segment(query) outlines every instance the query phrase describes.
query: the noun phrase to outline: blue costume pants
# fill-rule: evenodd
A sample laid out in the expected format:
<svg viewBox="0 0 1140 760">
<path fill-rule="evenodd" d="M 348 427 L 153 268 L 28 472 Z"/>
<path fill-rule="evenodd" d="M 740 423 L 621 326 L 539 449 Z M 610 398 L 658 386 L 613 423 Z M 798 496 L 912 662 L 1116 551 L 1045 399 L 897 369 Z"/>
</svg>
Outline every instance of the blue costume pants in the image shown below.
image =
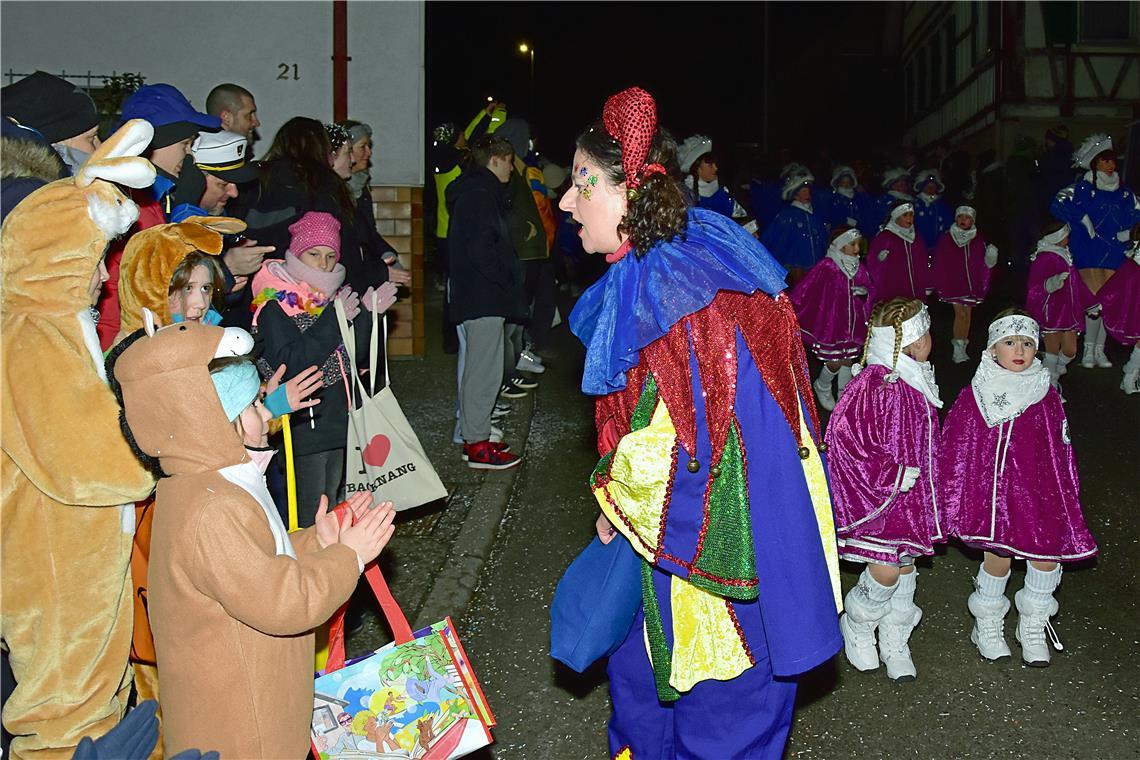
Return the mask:
<svg viewBox="0 0 1140 760">
<path fill-rule="evenodd" d="M 765 646 L 752 647 L 757 664 L 731 681 L 708 680 L 699 683 L 673 703 L 658 702 L 653 673 L 644 642 L 643 612 L 639 612 L 627 639 L 610 657 L 608 671 L 613 709 L 609 725 L 609 748 L 612 756 L 629 747 L 633 760 L 778 760 L 782 757 L 792 721 L 796 689 L 795 679 L 773 679 Z"/>
</svg>

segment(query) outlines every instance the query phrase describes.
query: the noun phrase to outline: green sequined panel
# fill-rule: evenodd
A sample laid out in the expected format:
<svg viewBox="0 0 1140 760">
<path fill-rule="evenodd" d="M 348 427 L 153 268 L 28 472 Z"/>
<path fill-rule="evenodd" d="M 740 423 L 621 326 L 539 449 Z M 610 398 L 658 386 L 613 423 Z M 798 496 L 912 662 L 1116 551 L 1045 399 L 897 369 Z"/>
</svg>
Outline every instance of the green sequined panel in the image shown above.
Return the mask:
<svg viewBox="0 0 1140 760">
<path fill-rule="evenodd" d="M 671 662 L 672 656 L 666 640 L 658 602 L 652 580 L 653 568 L 647 563 L 643 561 L 641 566 L 643 599 L 646 631 L 649 643 L 649 652 L 659 701 L 670 702 L 678 700 L 681 695 L 669 682 L 671 675 Z"/>
<path fill-rule="evenodd" d="M 720 475 L 710 480 L 709 511 L 709 523 L 700 554 L 694 565 L 695 572 L 690 573 L 688 580 L 695 586 L 719 596 L 740 600 L 752 600 L 758 596 L 755 556 L 744 462 L 738 426 L 734 420 L 730 427 L 722 457 L 719 463 Z"/>
</svg>

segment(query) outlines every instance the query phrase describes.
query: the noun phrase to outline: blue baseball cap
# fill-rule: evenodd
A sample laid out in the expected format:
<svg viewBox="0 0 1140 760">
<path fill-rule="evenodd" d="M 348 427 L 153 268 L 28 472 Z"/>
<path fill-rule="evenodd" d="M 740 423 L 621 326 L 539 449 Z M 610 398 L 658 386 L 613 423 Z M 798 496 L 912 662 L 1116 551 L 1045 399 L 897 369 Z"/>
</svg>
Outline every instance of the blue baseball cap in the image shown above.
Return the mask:
<svg viewBox="0 0 1140 760">
<path fill-rule="evenodd" d="M 197 111 L 178 89 L 167 83 L 142 86 L 124 101 L 121 113 L 122 123 L 135 118 L 147 120 L 155 129 L 155 137 L 150 146 L 154 148 L 165 147 L 202 131 L 214 132 L 221 129 L 221 118 Z"/>
</svg>

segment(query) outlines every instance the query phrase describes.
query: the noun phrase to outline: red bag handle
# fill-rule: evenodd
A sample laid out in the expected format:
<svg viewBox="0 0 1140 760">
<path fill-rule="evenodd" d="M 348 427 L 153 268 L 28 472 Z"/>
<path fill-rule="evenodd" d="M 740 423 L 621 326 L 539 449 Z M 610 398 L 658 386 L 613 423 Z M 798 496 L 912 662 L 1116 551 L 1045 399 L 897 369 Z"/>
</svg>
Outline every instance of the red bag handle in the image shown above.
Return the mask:
<svg viewBox="0 0 1140 760">
<path fill-rule="evenodd" d="M 397 644 L 403 644 L 413 640 L 412 630 L 404 613 L 394 598 L 375 559 L 366 566 L 364 574 L 377 600 Z M 324 673 L 329 673 L 343 668 L 345 664 L 345 640 L 344 621 L 348 602 L 341 606 L 330 620 L 329 639 L 329 653 Z M 333 511 L 342 525 L 347 519 L 350 525 L 355 522 L 354 515 L 344 502 L 335 507 Z"/>
</svg>

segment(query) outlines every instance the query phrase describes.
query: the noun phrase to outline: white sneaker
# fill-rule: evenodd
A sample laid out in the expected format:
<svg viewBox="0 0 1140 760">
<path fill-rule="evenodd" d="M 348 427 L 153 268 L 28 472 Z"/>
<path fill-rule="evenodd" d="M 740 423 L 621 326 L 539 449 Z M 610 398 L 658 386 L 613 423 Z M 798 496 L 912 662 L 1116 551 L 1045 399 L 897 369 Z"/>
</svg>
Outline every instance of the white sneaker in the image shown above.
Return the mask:
<svg viewBox="0 0 1140 760">
<path fill-rule="evenodd" d="M 540 357 L 528 350 L 523 350 L 516 365 L 516 370 L 536 374 L 541 374 L 545 372 L 545 368 Z"/>
<path fill-rule="evenodd" d="M 879 657 L 885 666 L 888 678 L 897 682 L 910 682 L 916 679 L 917 672 L 911 656 L 908 644 L 911 633 L 921 620 L 923 611 L 912 603 L 907 610 L 893 610 L 878 625 L 878 641 Z"/>
<path fill-rule="evenodd" d="M 840 616 L 839 625 L 844 641 L 844 653 L 850 664 L 858 670 L 865 672 L 877 669 L 880 663 L 876 643 L 875 632 L 881 621 L 890 611 L 890 600 L 898 585 L 886 587 L 874 580 L 866 568 L 856 585 L 846 595 L 844 601 L 845 612 Z"/>
</svg>

